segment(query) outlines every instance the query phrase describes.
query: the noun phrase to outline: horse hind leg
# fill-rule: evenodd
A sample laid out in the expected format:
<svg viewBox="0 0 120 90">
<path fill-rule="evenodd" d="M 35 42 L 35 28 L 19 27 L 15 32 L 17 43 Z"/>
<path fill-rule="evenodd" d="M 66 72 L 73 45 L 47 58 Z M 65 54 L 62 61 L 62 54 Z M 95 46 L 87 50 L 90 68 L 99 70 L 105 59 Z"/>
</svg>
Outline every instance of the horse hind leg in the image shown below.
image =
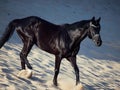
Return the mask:
<svg viewBox="0 0 120 90">
<path fill-rule="evenodd" d="M 20 53 L 21 65 L 22 69 L 25 69 L 25 63 L 29 69 L 32 69 L 32 67 L 27 59 L 27 57 L 33 45 L 34 45 L 33 38 L 34 37 L 30 36 L 29 37 L 22 32 L 23 31 L 17 30 L 18 35 L 19 35 L 23 42 L 23 47 Z"/>
<path fill-rule="evenodd" d="M 29 62 L 27 58 L 28 55 L 33 45 L 33 43 L 30 43 L 29 39 L 28 41 L 24 43 L 23 48 L 20 54 L 21 63 L 22 69 L 25 69 L 25 63 L 29 69 L 32 69 L 32 67 Z"/>
</svg>

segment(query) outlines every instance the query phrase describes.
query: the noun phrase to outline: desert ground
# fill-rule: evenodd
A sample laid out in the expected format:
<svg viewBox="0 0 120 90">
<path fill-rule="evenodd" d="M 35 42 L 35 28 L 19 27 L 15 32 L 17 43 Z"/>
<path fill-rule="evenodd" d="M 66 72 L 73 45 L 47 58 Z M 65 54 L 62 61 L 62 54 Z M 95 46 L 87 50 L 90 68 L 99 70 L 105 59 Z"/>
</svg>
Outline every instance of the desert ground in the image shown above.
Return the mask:
<svg viewBox="0 0 120 90">
<path fill-rule="evenodd" d="M 119 28 L 120 18 L 119 19 L 120 13 L 120 1 L 116 2 L 113 0 L 96 0 L 98 1 L 92 0 L 55 0 L 57 1 L 51 0 L 47 1 L 39 0 L 0 0 L 0 38 L 4 32 L 7 25 L 10 21 L 14 19 L 21 18 L 29 16 L 38 16 L 55 24 L 57 24 L 72 23 L 77 21 L 89 19 L 93 17 L 94 16 L 97 18 L 101 17 L 101 36 L 103 41 L 103 45 L 100 47 L 96 47 L 92 41 L 90 39 L 86 38 L 81 44 L 81 48 L 78 54 L 77 59 L 77 63 L 80 70 L 80 81 L 84 88 L 84 90 L 120 90 L 120 38 L 119 36 L 120 32 Z M 67 60 L 63 59 L 61 64 L 60 71 L 58 79 L 58 87 L 55 87 L 52 83 L 52 81 L 54 73 L 54 62 L 55 64 L 54 56 L 39 49 L 35 45 L 32 49 L 29 55 L 28 56 L 29 61 L 31 64 L 33 68 L 32 72 L 33 74 L 31 78 L 18 77 L 18 73 L 20 72 L 21 68 L 19 54 L 22 48 L 22 43 L 19 37 L 15 32 L 13 36 L 11 38 L 0 50 L 0 90 L 79 90 L 75 84 L 75 76 L 74 71 L 71 65 Z"/>
</svg>

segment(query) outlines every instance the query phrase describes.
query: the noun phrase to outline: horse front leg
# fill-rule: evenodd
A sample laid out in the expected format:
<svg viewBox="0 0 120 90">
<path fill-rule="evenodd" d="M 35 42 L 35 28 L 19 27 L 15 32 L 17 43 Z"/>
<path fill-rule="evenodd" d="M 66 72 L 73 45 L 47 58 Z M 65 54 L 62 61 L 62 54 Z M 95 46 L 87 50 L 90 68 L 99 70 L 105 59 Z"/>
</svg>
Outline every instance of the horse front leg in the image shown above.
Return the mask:
<svg viewBox="0 0 120 90">
<path fill-rule="evenodd" d="M 80 82 L 79 73 L 79 69 L 76 63 L 76 56 L 72 56 L 68 58 L 67 57 L 68 61 L 70 61 L 72 66 L 74 69 L 76 77 L 76 84 L 77 86 Z"/>
<path fill-rule="evenodd" d="M 56 87 L 58 85 L 57 80 L 57 79 L 59 72 L 61 61 L 61 57 L 59 56 L 55 56 L 55 71 L 53 81 L 53 83 Z"/>
</svg>

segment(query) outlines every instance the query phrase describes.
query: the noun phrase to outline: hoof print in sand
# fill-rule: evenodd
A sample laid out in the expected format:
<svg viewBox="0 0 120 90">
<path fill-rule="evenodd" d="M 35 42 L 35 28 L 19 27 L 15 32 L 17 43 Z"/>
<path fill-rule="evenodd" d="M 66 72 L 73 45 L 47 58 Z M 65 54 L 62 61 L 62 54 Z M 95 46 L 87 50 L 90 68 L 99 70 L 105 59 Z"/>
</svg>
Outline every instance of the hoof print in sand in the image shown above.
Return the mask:
<svg viewBox="0 0 120 90">
<path fill-rule="evenodd" d="M 24 70 L 21 70 L 18 74 L 17 76 L 19 77 L 26 78 L 31 78 L 33 73 L 32 74 L 32 70 L 28 69 Z"/>
</svg>

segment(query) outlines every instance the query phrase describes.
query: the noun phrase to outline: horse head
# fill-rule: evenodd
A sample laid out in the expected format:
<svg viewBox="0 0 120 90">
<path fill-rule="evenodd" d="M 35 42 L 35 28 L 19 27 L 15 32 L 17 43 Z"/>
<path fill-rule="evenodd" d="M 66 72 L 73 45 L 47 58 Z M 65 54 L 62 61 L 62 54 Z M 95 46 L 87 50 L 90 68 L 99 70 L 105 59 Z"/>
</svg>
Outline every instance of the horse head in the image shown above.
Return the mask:
<svg viewBox="0 0 120 90">
<path fill-rule="evenodd" d="M 89 24 L 88 32 L 88 36 L 91 40 L 92 39 L 96 46 L 101 46 L 102 44 L 102 42 L 100 34 L 100 28 L 101 30 L 100 22 L 101 18 L 99 17 L 96 21 L 94 16 L 90 21 Z"/>
</svg>

